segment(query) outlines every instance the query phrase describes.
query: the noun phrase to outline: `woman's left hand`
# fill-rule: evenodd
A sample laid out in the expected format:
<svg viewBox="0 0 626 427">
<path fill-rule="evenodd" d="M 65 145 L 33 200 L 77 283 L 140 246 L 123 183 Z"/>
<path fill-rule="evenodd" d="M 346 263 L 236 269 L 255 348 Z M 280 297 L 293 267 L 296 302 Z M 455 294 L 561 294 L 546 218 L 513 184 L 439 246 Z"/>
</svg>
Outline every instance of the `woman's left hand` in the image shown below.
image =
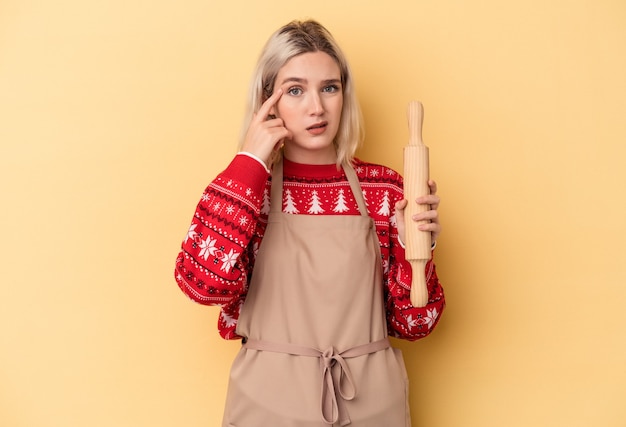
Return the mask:
<svg viewBox="0 0 626 427">
<path fill-rule="evenodd" d="M 429 209 L 413 216 L 412 220 L 416 222 L 427 221 L 417 227 L 421 231 L 427 231 L 431 232 L 431 239 L 434 244 L 441 232 L 441 227 L 437 210 L 440 203 L 440 198 L 436 195 L 437 189 L 437 185 L 435 181 L 429 179 L 428 183 L 430 191 L 429 195 L 419 197 L 414 201 L 420 205 L 427 205 Z M 404 210 L 409 202 L 405 199 L 399 201 L 395 204 L 397 227 L 400 240 L 403 244 L 406 242 L 405 233 Z"/>
</svg>

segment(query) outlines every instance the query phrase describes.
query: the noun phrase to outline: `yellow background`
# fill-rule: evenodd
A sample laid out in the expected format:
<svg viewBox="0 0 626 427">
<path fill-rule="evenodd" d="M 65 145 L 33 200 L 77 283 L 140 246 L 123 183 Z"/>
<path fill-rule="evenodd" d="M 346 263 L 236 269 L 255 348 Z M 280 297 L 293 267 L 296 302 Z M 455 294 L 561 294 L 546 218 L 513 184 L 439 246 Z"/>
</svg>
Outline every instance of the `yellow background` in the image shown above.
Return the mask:
<svg viewBox="0 0 626 427">
<path fill-rule="evenodd" d="M 193 304 L 178 290 L 173 278 L 174 260 L 204 186 L 226 165 L 235 151 L 248 80 L 259 50 L 272 31 L 293 18 L 316 17 L 333 32 L 351 60 L 367 124 L 367 142 L 359 156 L 400 169 L 402 150 L 407 141 L 406 104 L 416 98 L 425 105 L 424 138 L 431 151 L 431 174 L 440 184 L 441 216 L 445 228 L 435 256 L 448 299 L 447 311 L 434 335 L 417 343 L 395 343 L 404 349 L 412 385 L 411 403 L 415 427 L 590 426 L 619 427 L 626 425 L 626 225 L 626 4 L 623 0 L 415 1 L 365 2 L 361 0 L 279 1 L 60 1 L 0 0 L 0 180 L 2 205 L 0 231 L 0 425 L 9 427 L 70 426 L 218 426 L 221 419 L 228 370 L 239 343 L 220 340 L 216 330 L 217 309 Z"/>
</svg>

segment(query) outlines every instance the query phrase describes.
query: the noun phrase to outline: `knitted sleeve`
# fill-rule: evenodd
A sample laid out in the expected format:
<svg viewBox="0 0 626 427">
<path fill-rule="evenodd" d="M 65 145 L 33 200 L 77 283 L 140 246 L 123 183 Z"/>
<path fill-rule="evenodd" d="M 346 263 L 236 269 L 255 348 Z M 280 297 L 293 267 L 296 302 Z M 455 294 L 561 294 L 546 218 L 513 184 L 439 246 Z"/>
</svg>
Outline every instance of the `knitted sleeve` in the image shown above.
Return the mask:
<svg viewBox="0 0 626 427">
<path fill-rule="evenodd" d="M 217 305 L 221 307 L 220 315 L 218 319 L 218 329 L 224 338 L 231 339 L 238 338 L 234 332 L 239 314 L 240 306 L 247 292 L 248 277 L 253 268 L 255 243 L 260 241 L 265 225 L 259 218 L 269 172 L 258 162 L 246 155 L 237 155 L 228 167 L 211 182 L 204 192 L 196 208 L 191 224 L 183 241 L 176 261 L 175 274 L 176 281 L 181 290 L 194 301 L 207 305 Z"/>
<path fill-rule="evenodd" d="M 445 307 L 445 297 L 437 276 L 435 265 L 432 258 L 426 263 L 425 272 L 429 299 L 426 307 L 414 307 L 410 301 L 410 294 L 412 275 L 411 265 L 404 258 L 404 249 L 391 248 L 395 254 L 391 258 L 389 275 L 386 282 L 386 305 L 389 334 L 395 337 L 412 341 L 425 337 L 433 331 Z"/>
</svg>

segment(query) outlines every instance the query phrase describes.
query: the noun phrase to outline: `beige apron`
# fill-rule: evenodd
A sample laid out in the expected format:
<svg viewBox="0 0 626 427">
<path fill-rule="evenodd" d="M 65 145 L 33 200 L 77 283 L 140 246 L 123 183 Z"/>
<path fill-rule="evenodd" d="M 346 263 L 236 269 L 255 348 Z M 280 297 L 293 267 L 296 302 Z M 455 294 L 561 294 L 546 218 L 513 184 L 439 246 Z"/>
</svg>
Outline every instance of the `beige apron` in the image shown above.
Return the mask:
<svg viewBox="0 0 626 427">
<path fill-rule="evenodd" d="M 324 215 L 320 216 L 287 214 L 282 212 L 282 162 L 274 167 L 271 192 L 271 210 L 266 231 L 257 256 L 249 289 L 237 326 L 237 333 L 244 337 L 244 343 L 232 366 L 223 423 L 223 427 L 323 427 L 348 425 L 352 427 L 410 427 L 408 403 L 408 381 L 401 353 L 389 345 L 383 299 L 380 248 L 373 221 L 368 214 L 356 174 L 350 166 L 344 168 L 360 210 L 361 216 Z"/>
</svg>

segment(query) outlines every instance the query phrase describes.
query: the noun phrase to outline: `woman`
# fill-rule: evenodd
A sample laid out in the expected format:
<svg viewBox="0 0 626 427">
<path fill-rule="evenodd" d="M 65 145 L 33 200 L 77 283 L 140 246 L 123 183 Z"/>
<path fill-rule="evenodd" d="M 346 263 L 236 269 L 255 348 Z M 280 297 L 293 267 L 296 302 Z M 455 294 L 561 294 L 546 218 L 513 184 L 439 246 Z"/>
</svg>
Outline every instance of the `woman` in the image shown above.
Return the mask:
<svg viewBox="0 0 626 427">
<path fill-rule="evenodd" d="M 198 303 L 221 306 L 218 327 L 224 339 L 242 339 L 242 348 L 232 365 L 223 426 L 249 427 L 254 426 L 410 426 L 406 373 L 400 352 L 390 347 L 388 335 L 414 341 L 432 332 L 446 303 L 431 259 L 426 268 L 429 302 L 424 308 L 412 307 L 409 297 L 412 272 L 401 242 L 404 235 L 402 177 L 392 169 L 353 158 L 363 133 L 351 72 L 344 56 L 328 31 L 316 21 L 294 21 L 274 32 L 263 49 L 250 88 L 248 112 L 242 131 L 240 150 L 228 167 L 209 184 L 199 203 L 176 263 L 176 279 L 181 290 Z M 414 221 L 430 220 L 418 228 L 432 233 L 434 243 L 441 230 L 437 213 L 436 183 L 430 181 L 430 195 L 408 195 L 418 203 L 430 205 L 431 209 L 414 217 Z"/>
</svg>

